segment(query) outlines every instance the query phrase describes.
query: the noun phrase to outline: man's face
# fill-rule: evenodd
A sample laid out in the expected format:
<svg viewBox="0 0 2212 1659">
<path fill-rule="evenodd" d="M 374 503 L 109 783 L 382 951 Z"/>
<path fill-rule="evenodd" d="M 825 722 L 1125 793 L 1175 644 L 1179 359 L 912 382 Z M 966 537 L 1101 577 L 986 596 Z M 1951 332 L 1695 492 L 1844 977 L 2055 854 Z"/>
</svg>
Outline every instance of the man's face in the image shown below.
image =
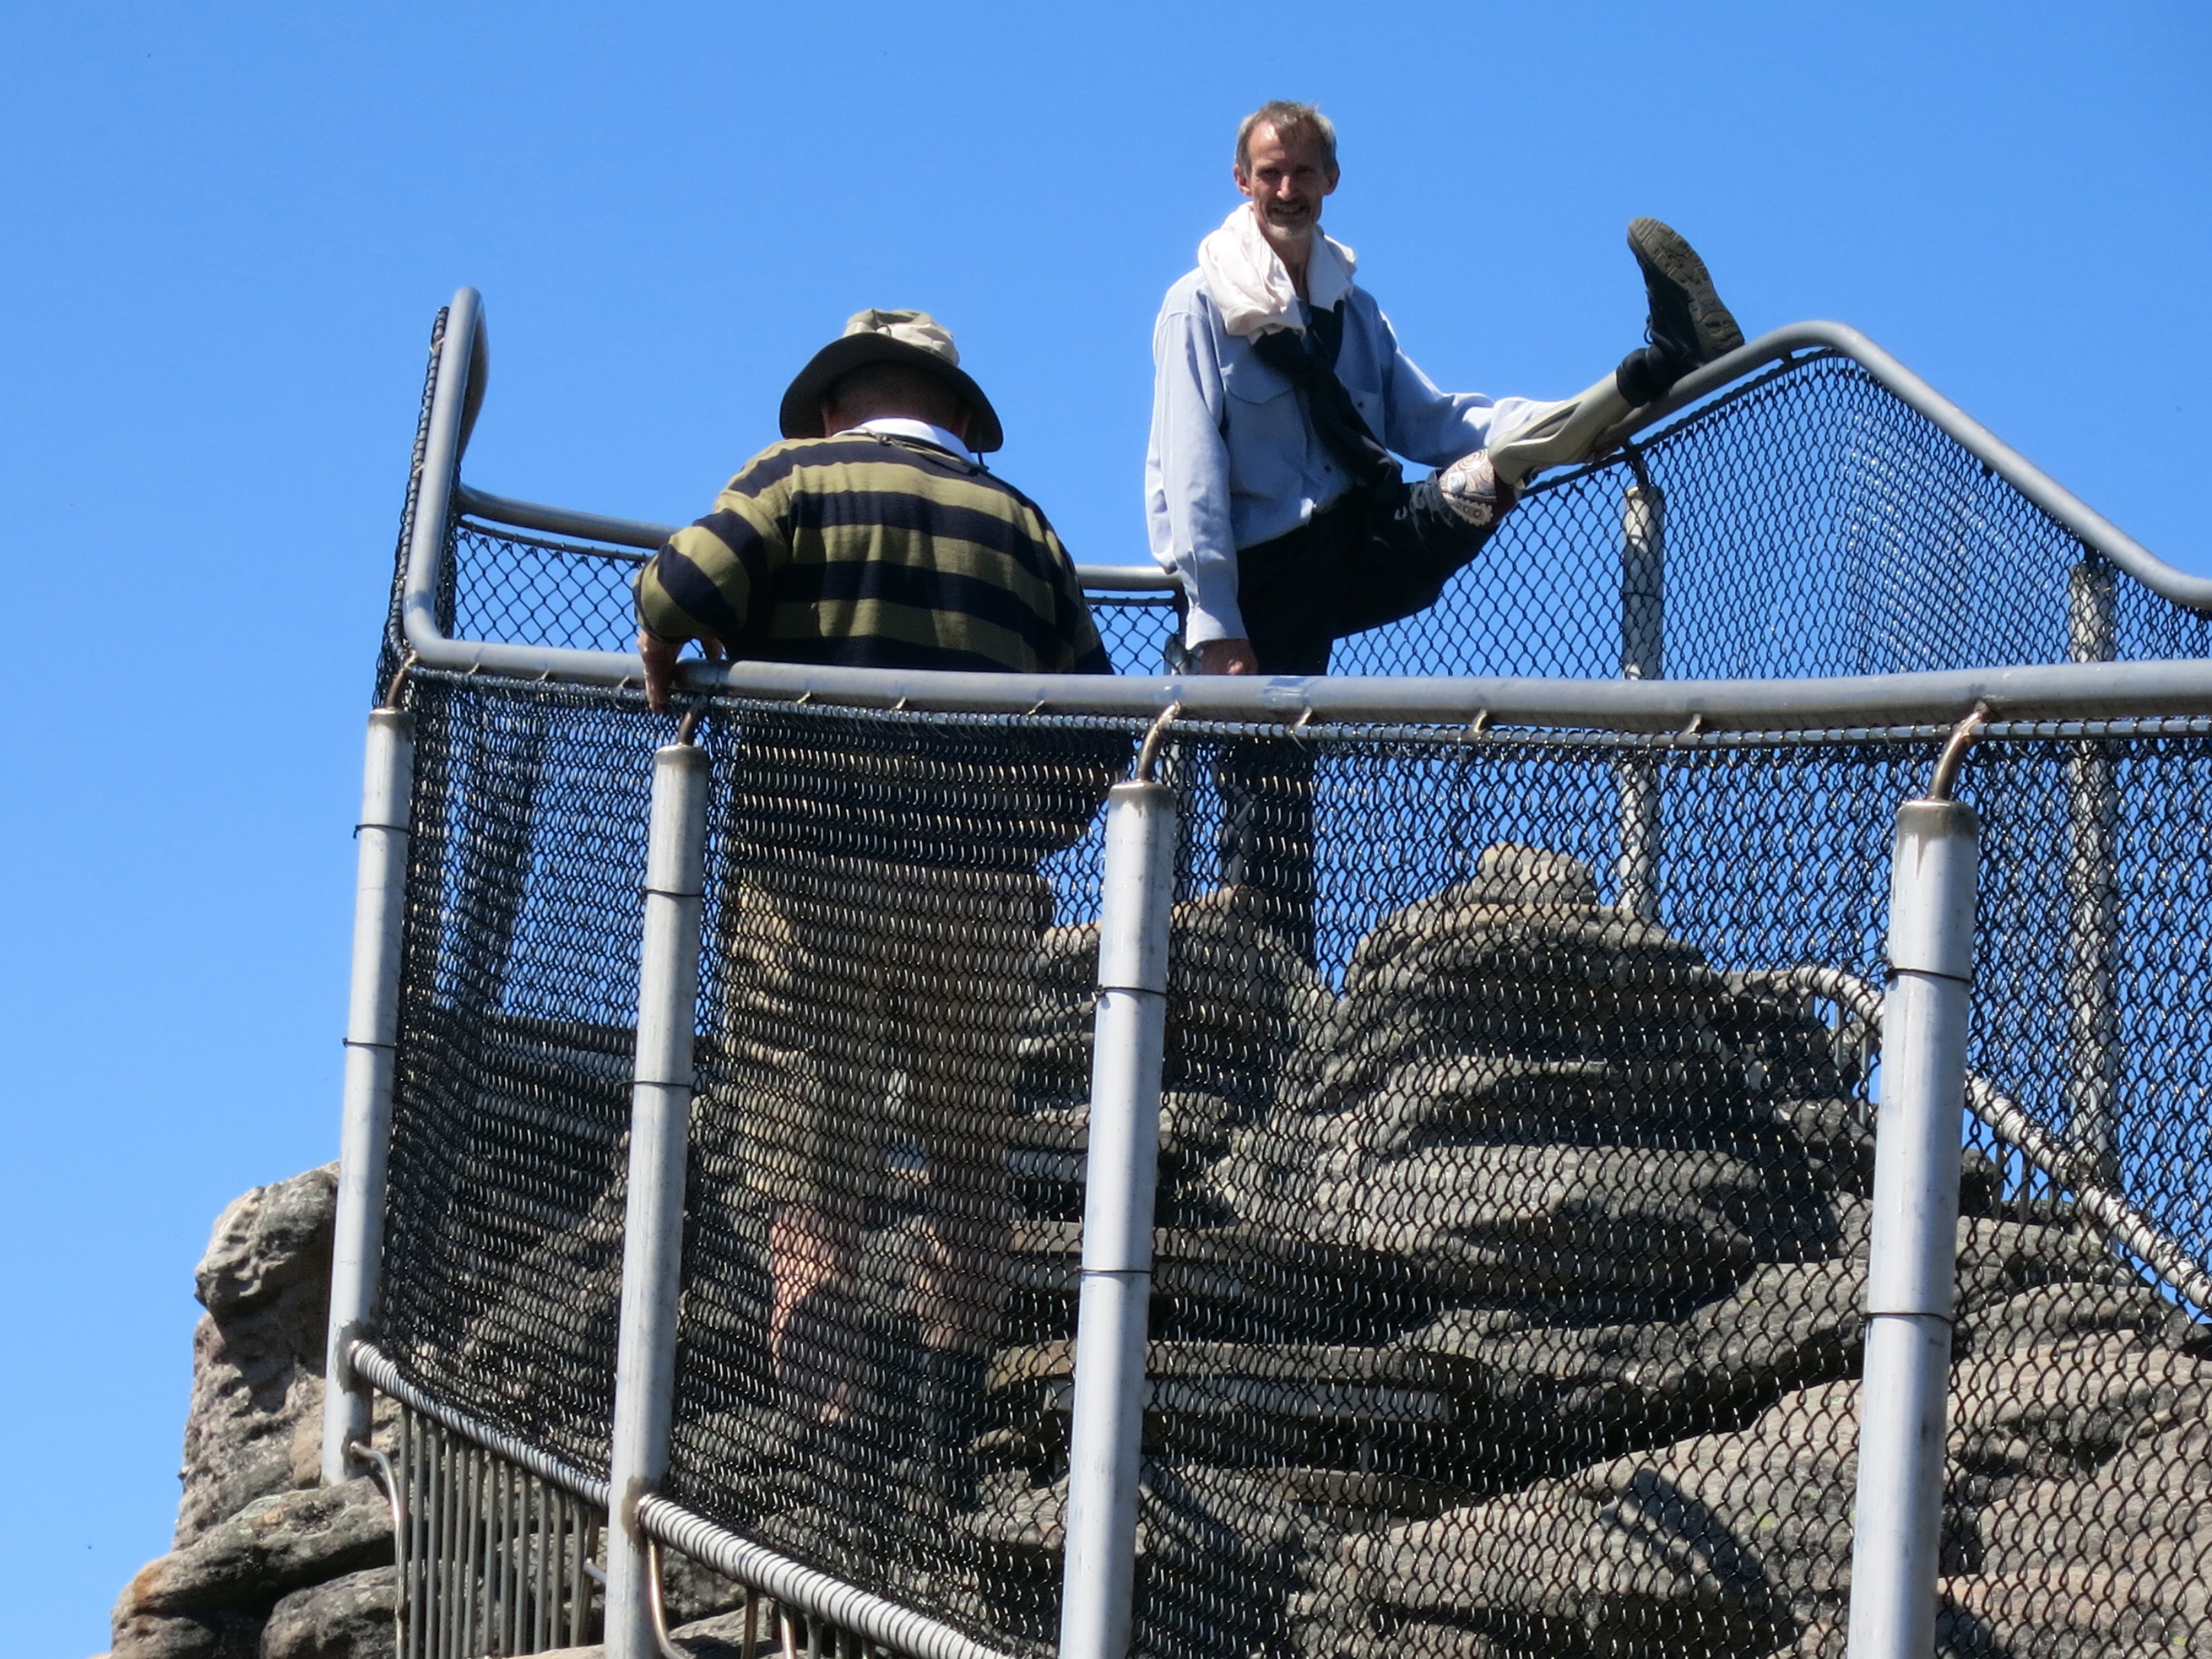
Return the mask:
<svg viewBox="0 0 2212 1659">
<path fill-rule="evenodd" d="M 1255 203 L 1262 228 L 1271 244 L 1305 245 L 1319 220 L 1322 199 L 1334 190 L 1339 178 L 1319 140 L 1310 136 L 1297 136 L 1286 145 L 1269 122 L 1255 125 L 1248 143 L 1249 166 L 1232 169 L 1237 188 Z"/>
</svg>

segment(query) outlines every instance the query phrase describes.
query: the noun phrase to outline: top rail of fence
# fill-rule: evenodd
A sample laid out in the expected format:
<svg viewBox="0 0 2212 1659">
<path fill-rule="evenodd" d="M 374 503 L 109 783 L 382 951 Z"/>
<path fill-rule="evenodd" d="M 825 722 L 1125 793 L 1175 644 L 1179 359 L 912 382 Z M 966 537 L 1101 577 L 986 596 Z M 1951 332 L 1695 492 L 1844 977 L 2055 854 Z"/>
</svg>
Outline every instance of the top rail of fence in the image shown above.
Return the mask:
<svg viewBox="0 0 2212 1659">
<path fill-rule="evenodd" d="M 2212 712 L 2212 660 L 2044 663 L 1815 678 L 1620 679 L 1485 676 L 1332 676 L 1319 678 L 1179 676 L 1068 677 L 853 669 L 761 662 L 686 663 L 687 690 L 821 704 L 986 714 L 1147 716 L 1179 703 L 1186 718 L 1273 724 L 1310 719 L 1337 723 L 1495 724 L 1632 732 L 1703 729 L 1780 731 L 1952 722 L 1977 709 L 2009 720 L 2107 720 L 2148 714 Z M 453 637 L 439 624 L 438 599 L 448 528 L 458 511 L 497 524 L 639 550 L 658 547 L 672 527 L 502 498 L 463 484 L 459 468 L 485 382 L 483 310 L 477 291 L 464 287 L 454 295 L 435 372 L 400 604 L 405 646 L 428 667 L 608 687 L 639 684 L 639 663 L 628 653 Z M 2212 614 L 2212 581 L 2168 565 L 2001 441 L 1855 328 L 1812 320 L 1776 330 L 1700 369 L 1608 438 L 1615 444 L 1760 373 L 1811 352 L 1847 357 L 2090 551 L 2144 588 L 2185 611 Z M 1169 589 L 1170 579 L 1143 568 L 1083 565 L 1079 571 L 1089 590 L 1139 593 Z"/>
</svg>

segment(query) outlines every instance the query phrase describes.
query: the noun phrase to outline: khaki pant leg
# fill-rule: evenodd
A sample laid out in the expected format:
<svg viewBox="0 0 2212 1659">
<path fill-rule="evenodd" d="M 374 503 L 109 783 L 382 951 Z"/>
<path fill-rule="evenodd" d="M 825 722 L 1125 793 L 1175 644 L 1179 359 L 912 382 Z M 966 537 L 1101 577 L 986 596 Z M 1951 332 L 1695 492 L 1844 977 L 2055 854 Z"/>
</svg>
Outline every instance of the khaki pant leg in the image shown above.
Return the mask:
<svg viewBox="0 0 2212 1659">
<path fill-rule="evenodd" d="M 1017 1206 L 1008 1152 L 1017 1103 L 1019 1024 L 1032 995 L 1032 963 L 1052 910 L 1049 888 L 1028 872 L 934 872 L 908 919 L 909 976 L 901 992 L 907 1030 L 912 1034 L 910 1091 L 914 1123 L 927 1160 L 927 1254 L 919 1281 L 918 1311 L 924 1344 L 984 1353 L 995 1340 L 1011 1285 L 1006 1259 Z"/>
</svg>

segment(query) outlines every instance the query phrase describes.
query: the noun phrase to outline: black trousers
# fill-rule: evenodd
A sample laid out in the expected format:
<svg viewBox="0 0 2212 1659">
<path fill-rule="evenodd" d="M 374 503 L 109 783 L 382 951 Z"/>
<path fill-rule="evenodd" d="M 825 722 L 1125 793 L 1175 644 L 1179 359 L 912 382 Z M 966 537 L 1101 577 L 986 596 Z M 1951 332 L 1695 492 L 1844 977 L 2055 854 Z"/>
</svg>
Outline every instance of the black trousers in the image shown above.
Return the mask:
<svg viewBox="0 0 2212 1659">
<path fill-rule="evenodd" d="M 1239 551 L 1238 604 L 1263 675 L 1326 674 L 1334 641 L 1411 616 L 1433 604 L 1449 579 L 1480 551 L 1495 526 L 1472 526 L 1445 504 L 1430 478 L 1408 485 L 1393 477 L 1371 489 L 1356 491 L 1283 536 Z M 1219 884 L 1248 886 L 1266 896 L 1277 927 L 1310 963 L 1315 959 L 1314 773 L 1311 750 L 1295 738 L 1249 739 L 1230 746 L 1216 768 L 1223 811 L 1217 850 Z"/>
</svg>

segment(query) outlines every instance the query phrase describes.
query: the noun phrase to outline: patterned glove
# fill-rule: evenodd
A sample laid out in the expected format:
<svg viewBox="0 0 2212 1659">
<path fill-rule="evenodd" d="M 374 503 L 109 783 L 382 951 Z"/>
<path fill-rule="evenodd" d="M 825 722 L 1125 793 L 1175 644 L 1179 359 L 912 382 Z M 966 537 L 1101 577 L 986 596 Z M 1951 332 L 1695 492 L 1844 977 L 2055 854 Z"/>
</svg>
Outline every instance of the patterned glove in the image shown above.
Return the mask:
<svg viewBox="0 0 2212 1659">
<path fill-rule="evenodd" d="M 1497 478 L 1487 451 L 1478 451 L 1461 459 L 1436 476 L 1441 498 L 1470 526 L 1479 528 L 1492 528 L 1514 504 L 1516 498 L 1514 489 Z"/>
</svg>

